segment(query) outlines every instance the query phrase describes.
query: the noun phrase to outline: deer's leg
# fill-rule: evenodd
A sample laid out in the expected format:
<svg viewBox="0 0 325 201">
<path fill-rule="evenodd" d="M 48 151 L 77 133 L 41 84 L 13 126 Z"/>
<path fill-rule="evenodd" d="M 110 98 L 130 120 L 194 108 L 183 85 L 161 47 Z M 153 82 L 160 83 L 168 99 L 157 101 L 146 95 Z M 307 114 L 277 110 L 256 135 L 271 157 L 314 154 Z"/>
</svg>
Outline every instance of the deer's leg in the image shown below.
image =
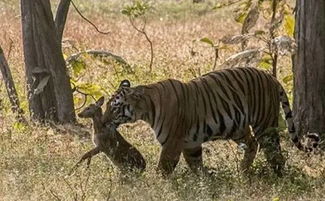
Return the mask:
<svg viewBox="0 0 325 201">
<path fill-rule="evenodd" d="M 95 147 L 95 148 L 85 153 L 82 157 L 74 166 L 71 171 L 71 172 L 75 170 L 84 160 L 88 159 L 87 164 L 87 168 L 89 168 L 91 162 L 91 158 L 101 152 L 99 147 Z"/>
<path fill-rule="evenodd" d="M 100 153 L 100 149 L 99 147 L 95 147 L 95 148 L 91 150 L 84 154 L 80 160 L 79 160 L 78 164 L 82 163 L 84 160 L 88 159 L 87 164 L 87 166 L 88 168 L 91 162 L 91 158 L 99 153 Z"/>
</svg>

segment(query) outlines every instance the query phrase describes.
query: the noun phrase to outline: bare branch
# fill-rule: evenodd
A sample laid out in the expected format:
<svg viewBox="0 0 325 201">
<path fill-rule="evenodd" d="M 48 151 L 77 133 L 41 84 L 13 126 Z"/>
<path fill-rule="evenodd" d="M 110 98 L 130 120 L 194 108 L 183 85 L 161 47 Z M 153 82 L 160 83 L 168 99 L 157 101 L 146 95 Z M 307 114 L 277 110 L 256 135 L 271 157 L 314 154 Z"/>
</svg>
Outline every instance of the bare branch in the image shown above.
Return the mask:
<svg viewBox="0 0 325 201">
<path fill-rule="evenodd" d="M 218 47 L 214 47 L 215 53 L 215 57 L 213 66 L 213 70 L 215 70 L 216 69 L 217 61 L 219 57 L 219 51 Z"/>
<path fill-rule="evenodd" d="M 129 20 L 131 25 L 135 30 L 144 35 L 150 46 L 150 51 L 151 55 L 149 67 L 149 72 L 152 72 L 153 60 L 154 57 L 153 44 L 151 40 L 147 34 L 145 30 L 146 24 L 146 18 L 144 18 L 144 24 L 142 28 L 140 29 L 135 25 L 134 20 L 132 17 L 129 17 Z"/>
<path fill-rule="evenodd" d="M 272 3 L 272 10 L 271 25 L 270 30 L 269 28 L 271 40 L 273 40 L 275 37 L 275 28 L 276 26 L 274 25 L 276 20 L 276 15 L 278 4 L 278 0 L 273 0 Z M 271 55 L 272 61 L 272 73 L 274 77 L 277 77 L 277 70 L 278 56 L 278 52 L 277 50 Z M 271 47 L 271 44 L 270 45 Z"/>
<path fill-rule="evenodd" d="M 76 187 L 73 188 L 71 184 L 63 177 L 64 178 L 62 178 L 64 182 L 71 191 L 71 192 L 73 195 L 74 199 L 72 200 L 79 200 L 78 197 L 78 193 L 74 192 L 76 191 Z"/>
<path fill-rule="evenodd" d="M 10 42 L 9 47 L 8 53 L 7 56 L 8 61 L 9 60 L 12 49 L 13 45 L 13 40 L 9 37 Z"/>
<path fill-rule="evenodd" d="M 72 62 L 73 61 L 77 60 L 80 56 L 84 54 L 88 54 L 92 55 L 96 57 L 111 57 L 120 64 L 129 66 L 129 64 L 121 57 L 110 52 L 103 50 L 87 50 L 79 52 L 73 54 L 66 59 L 66 63 L 68 64 Z"/>
<path fill-rule="evenodd" d="M 95 97 L 93 95 L 80 91 L 77 87 L 73 82 L 71 82 L 74 87 L 72 90 L 74 92 L 76 92 L 84 96 L 84 101 L 82 105 L 75 109 L 76 110 L 78 110 L 84 107 L 87 102 L 88 95 L 89 96 L 94 100 L 96 101 Z"/>
<path fill-rule="evenodd" d="M 4 80 L 8 96 L 11 104 L 11 108 L 12 112 L 17 114 L 17 119 L 22 122 L 26 122 L 26 121 L 23 115 L 24 113 L 24 111 L 20 108 L 20 104 L 17 92 L 13 80 L 9 66 L 3 52 L 2 48 L 0 46 L 0 69 L 2 74 L 3 80 Z"/>
<path fill-rule="evenodd" d="M 151 52 L 150 56 L 151 54 L 149 67 L 150 73 L 152 71 L 153 61 L 154 55 L 153 48 L 153 44 L 149 37 L 148 36 L 146 32 L 144 32 L 144 35 L 150 46 L 150 52 Z"/>
<path fill-rule="evenodd" d="M 104 34 L 106 35 L 111 33 L 110 31 L 104 32 L 105 31 L 100 31 L 94 23 L 92 22 L 81 13 L 75 4 L 72 0 L 70 0 L 71 2 L 71 3 L 75 9 L 78 14 L 86 21 L 94 27 L 98 33 Z"/>
<path fill-rule="evenodd" d="M 140 29 L 135 25 L 134 20 L 132 17 L 129 17 L 129 20 L 132 27 L 137 31 L 142 34 L 144 34 L 144 32 L 143 28 L 141 29 Z"/>
<path fill-rule="evenodd" d="M 61 200 L 57 194 L 58 193 L 55 193 L 51 188 L 49 191 L 50 193 L 56 200 L 61 201 Z"/>
</svg>

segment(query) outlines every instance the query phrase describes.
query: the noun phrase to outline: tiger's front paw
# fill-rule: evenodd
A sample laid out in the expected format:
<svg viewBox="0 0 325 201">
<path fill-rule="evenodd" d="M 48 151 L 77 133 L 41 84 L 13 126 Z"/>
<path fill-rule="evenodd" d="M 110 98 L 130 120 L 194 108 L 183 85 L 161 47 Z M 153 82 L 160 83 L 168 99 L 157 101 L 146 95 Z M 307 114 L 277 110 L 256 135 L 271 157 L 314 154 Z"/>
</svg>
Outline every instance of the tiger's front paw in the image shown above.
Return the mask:
<svg viewBox="0 0 325 201">
<path fill-rule="evenodd" d="M 178 161 L 175 160 L 161 159 L 159 162 L 157 169 L 157 171 L 159 174 L 163 174 L 161 175 L 166 178 L 167 177 L 170 175 L 171 175 L 175 168 L 178 162 Z"/>
</svg>

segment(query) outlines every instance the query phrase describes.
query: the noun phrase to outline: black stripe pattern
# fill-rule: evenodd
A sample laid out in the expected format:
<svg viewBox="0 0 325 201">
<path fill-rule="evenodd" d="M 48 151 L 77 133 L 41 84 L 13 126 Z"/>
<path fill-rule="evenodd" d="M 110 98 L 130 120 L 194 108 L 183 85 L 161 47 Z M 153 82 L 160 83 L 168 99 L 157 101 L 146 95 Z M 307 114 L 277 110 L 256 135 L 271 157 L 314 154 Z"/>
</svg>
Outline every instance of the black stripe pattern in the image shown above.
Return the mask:
<svg viewBox="0 0 325 201">
<path fill-rule="evenodd" d="M 296 145 L 297 143 L 292 118 L 292 114 L 286 94 L 277 80 L 266 72 L 253 68 L 233 68 L 212 72 L 204 75 L 198 78 L 186 83 L 171 79 L 148 85 L 133 87 L 120 87 L 115 94 L 109 103 L 115 111 L 113 115 L 114 117 L 112 121 L 117 124 L 135 121 L 141 119 L 148 122 L 155 131 L 157 139 L 162 145 L 167 142 L 171 135 L 177 135 L 180 129 L 185 133 L 179 140 L 184 140 L 186 149 L 201 146 L 202 142 L 218 139 L 240 139 L 244 137 L 243 130 L 249 126 L 253 128 L 254 133 L 257 138 L 261 135 L 265 129 L 276 126 L 279 114 L 279 103 L 282 103 L 290 134 Z"/>
</svg>

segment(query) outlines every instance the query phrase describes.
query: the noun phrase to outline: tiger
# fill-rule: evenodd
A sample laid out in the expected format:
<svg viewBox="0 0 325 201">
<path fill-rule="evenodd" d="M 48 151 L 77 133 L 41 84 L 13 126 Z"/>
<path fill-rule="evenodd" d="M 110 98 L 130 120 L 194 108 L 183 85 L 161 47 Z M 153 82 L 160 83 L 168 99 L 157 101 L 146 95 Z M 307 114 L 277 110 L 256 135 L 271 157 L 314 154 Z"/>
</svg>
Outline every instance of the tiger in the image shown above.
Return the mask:
<svg viewBox="0 0 325 201">
<path fill-rule="evenodd" d="M 281 103 L 289 133 L 292 141 L 298 149 L 307 152 L 312 151 L 320 140 L 318 134 L 306 136 L 312 142 L 313 148 L 303 144 L 295 130 L 292 113 L 286 92 L 277 79 L 265 71 L 252 67 L 238 67 L 236 68 L 224 69 L 211 72 L 187 82 L 182 82 L 175 79 L 168 79 L 151 84 L 132 87 L 130 81 L 124 79 L 107 104 L 109 110 L 104 111 L 103 122 L 118 125 L 142 120 L 148 123 L 154 131 L 156 138 L 162 147 L 157 169 L 165 175 L 171 174 L 179 161 L 181 152 L 190 169 L 195 172 L 203 168 L 202 146 L 204 142 L 222 139 L 235 141 L 238 145 L 244 144 L 246 148 L 240 167 L 245 173 L 253 162 L 259 147 L 264 153 L 268 162 L 276 173 L 280 175 L 285 163 L 285 159 L 281 152 L 280 139 L 277 128 Z"/>
</svg>

